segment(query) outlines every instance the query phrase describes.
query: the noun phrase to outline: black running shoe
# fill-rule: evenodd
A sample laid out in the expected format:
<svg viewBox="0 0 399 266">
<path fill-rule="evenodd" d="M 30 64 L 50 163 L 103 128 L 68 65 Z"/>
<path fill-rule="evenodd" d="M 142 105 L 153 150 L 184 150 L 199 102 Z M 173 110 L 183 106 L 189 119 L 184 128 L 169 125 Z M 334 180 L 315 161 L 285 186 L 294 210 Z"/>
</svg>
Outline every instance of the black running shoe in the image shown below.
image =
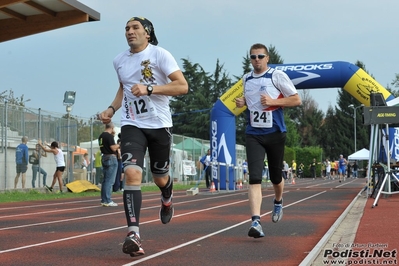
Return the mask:
<svg viewBox="0 0 399 266">
<path fill-rule="evenodd" d="M 137 234 L 133 231 L 131 231 L 127 236 L 123 244 L 122 250 L 125 254 L 129 254 L 132 257 L 143 255 L 145 254 L 145 253 L 141 245 L 141 241 L 139 235 Z"/>
<path fill-rule="evenodd" d="M 160 215 L 160 219 L 163 224 L 166 224 L 170 222 L 173 216 L 174 212 L 173 204 L 171 200 L 168 204 L 166 204 L 161 201 Z"/>
<path fill-rule="evenodd" d="M 46 185 L 45 187 L 49 192 L 53 192 L 53 188 Z"/>
</svg>

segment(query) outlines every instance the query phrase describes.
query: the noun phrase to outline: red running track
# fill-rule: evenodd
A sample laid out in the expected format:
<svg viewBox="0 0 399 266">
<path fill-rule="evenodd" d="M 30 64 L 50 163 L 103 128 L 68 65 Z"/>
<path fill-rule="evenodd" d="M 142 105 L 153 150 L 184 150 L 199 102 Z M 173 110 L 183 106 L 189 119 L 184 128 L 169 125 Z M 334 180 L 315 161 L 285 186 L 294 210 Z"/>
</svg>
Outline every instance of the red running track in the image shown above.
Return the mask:
<svg viewBox="0 0 399 266">
<path fill-rule="evenodd" d="M 0 265 L 97 265 L 191 265 L 298 265 L 308 254 L 338 218 L 364 185 L 364 180 L 349 180 L 341 184 L 336 181 L 314 180 L 297 180 L 296 185 L 286 185 L 284 196 L 284 217 L 279 223 L 273 224 L 270 217 L 273 195 L 272 190 L 269 186 L 263 189 L 262 222 L 265 237 L 257 239 L 249 238 L 247 234 L 250 224 L 250 214 L 246 190 L 226 192 L 212 192 L 202 191 L 194 196 L 186 195 L 186 191 L 174 191 L 175 216 L 169 224 L 164 225 L 158 220 L 160 203 L 159 193 L 143 193 L 143 201 L 140 230 L 145 256 L 132 258 L 121 251 L 123 241 L 127 231 L 121 194 L 113 194 L 113 200 L 118 203 L 119 207 L 101 207 L 99 198 L 87 197 L 47 201 L 41 201 L 0 204 Z"/>
</svg>

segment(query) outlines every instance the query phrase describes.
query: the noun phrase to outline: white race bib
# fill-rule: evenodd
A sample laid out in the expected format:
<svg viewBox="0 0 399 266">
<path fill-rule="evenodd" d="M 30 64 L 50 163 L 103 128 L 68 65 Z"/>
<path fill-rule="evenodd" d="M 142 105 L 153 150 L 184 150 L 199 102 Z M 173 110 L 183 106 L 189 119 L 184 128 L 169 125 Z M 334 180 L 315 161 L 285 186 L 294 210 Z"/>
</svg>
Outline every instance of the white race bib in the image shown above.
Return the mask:
<svg viewBox="0 0 399 266">
<path fill-rule="evenodd" d="M 130 116 L 132 120 L 141 119 L 145 119 L 153 117 L 157 117 L 157 111 L 154 104 L 149 96 L 145 96 L 138 98 L 130 99 L 129 104 L 129 110 Z"/>
<path fill-rule="evenodd" d="M 272 128 L 273 124 L 273 122 L 272 111 L 250 111 L 250 122 L 252 127 L 261 128 Z"/>
</svg>

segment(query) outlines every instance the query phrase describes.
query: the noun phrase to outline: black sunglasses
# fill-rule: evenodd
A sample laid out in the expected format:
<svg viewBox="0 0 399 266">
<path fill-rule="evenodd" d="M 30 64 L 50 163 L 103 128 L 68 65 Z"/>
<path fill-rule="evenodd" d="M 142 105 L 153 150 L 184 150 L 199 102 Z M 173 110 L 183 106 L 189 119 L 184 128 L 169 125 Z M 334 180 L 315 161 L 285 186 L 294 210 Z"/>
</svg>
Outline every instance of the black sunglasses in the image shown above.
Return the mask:
<svg viewBox="0 0 399 266">
<path fill-rule="evenodd" d="M 254 55 L 256 54 L 252 54 L 251 53 L 250 58 L 254 60 L 257 59 L 255 58 L 262 59 L 266 57 L 266 54 L 262 54 Z"/>
</svg>

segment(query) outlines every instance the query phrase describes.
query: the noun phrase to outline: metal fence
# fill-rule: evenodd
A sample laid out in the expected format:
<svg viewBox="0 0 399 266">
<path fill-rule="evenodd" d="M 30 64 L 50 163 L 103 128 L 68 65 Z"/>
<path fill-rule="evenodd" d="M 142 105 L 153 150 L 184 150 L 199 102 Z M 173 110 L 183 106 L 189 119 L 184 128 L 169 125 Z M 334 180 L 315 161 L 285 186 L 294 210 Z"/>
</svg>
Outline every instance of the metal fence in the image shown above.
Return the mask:
<svg viewBox="0 0 399 266">
<path fill-rule="evenodd" d="M 59 142 L 64 153 L 67 165 L 63 181 L 67 183 L 81 176 L 79 163 L 84 153 L 88 153 L 92 163 L 96 153 L 99 149 L 97 140 L 99 136 L 94 136 L 93 129 L 97 122 L 93 118 L 69 117 L 69 113 L 61 114 L 35 109 L 12 105 L 6 103 L 0 103 L 0 124 L 1 128 L 0 145 L 0 190 L 13 189 L 16 174 L 15 153 L 16 148 L 21 142 L 22 137 L 27 136 L 29 140 L 27 143 L 30 153 L 35 149 L 38 139 L 48 143 L 55 141 Z M 201 177 L 199 162 L 200 158 L 206 154 L 210 146 L 210 141 L 178 135 L 173 135 L 173 143 L 171 149 L 171 158 L 170 173 L 174 180 L 186 182 L 199 181 Z M 40 165 L 47 173 L 47 185 L 51 184 L 52 176 L 55 170 L 53 155 L 40 159 Z M 241 165 L 245 158 L 245 147 L 236 144 L 236 161 L 234 166 L 237 170 L 235 179 L 242 179 Z M 149 162 L 147 153 L 143 174 L 143 183 L 152 183 L 152 178 L 149 170 Z M 86 127 L 86 135 L 90 129 L 90 141 L 78 143 L 80 127 Z M 30 165 L 26 175 L 25 188 L 31 188 L 32 172 Z M 94 177 L 89 168 L 86 174 L 88 180 L 94 183 Z M 38 176 L 36 187 L 43 187 L 43 180 Z M 116 125 L 116 137 L 121 129 Z M 21 176 L 16 188 L 21 188 Z"/>
<path fill-rule="evenodd" d="M 67 114 L 65 119 L 62 114 L 51 113 L 40 109 L 32 109 L 9 104 L 5 102 L 0 104 L 0 110 L 1 140 L 0 154 L 2 155 L 0 159 L 0 179 L 4 182 L 0 182 L 0 189 L 7 189 L 14 188 L 14 179 L 16 174 L 15 167 L 15 149 L 21 142 L 22 137 L 26 136 L 29 140 L 27 144 L 30 151 L 35 149 L 39 138 L 44 143 L 50 143 L 57 140 L 61 145 L 63 151 L 73 150 L 77 143 L 77 121 L 69 118 Z M 42 168 L 47 168 L 47 165 L 52 165 L 52 169 L 55 169 L 54 164 L 54 160 L 51 155 L 41 159 Z M 25 186 L 26 188 L 31 187 L 30 182 L 32 173 L 29 170 L 26 175 L 27 179 Z M 52 176 L 53 170 L 48 172 L 49 176 Z M 18 184 L 17 188 L 22 187 Z"/>
</svg>

